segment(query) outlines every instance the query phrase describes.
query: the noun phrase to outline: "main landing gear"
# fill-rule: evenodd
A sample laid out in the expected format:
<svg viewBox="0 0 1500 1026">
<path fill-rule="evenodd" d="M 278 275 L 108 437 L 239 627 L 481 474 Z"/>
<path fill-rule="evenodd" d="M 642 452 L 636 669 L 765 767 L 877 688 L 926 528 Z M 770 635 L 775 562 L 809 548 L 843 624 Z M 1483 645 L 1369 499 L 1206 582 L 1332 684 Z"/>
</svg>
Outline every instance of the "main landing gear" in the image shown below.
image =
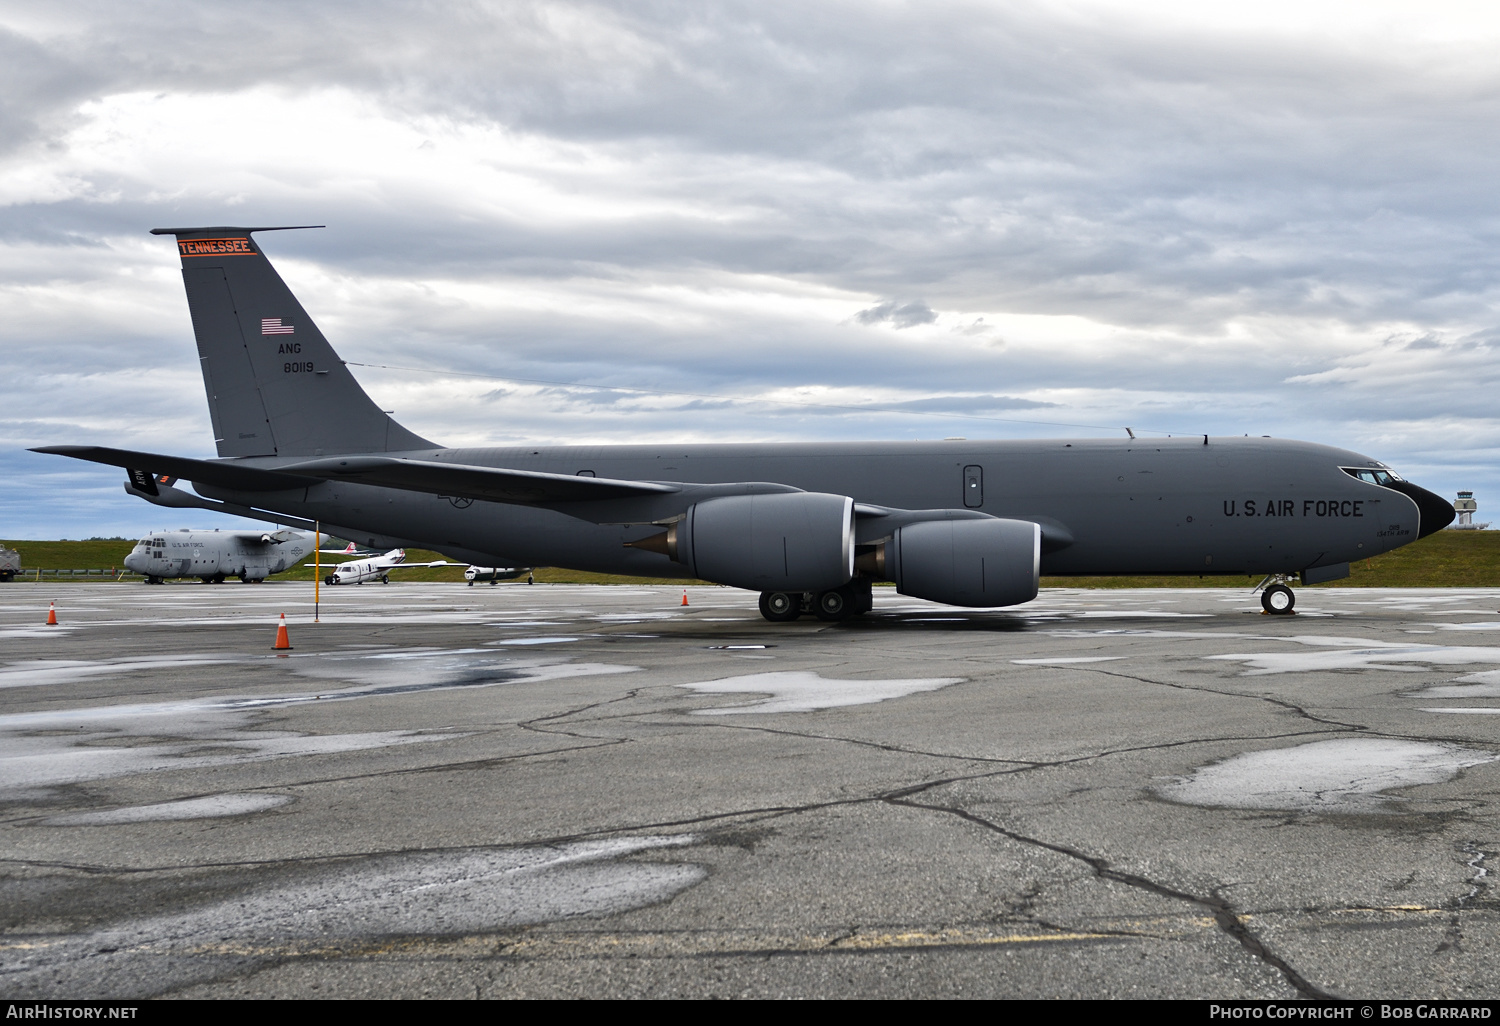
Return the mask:
<svg viewBox="0 0 1500 1026">
<path fill-rule="evenodd" d="M 817 593 L 773 591 L 761 593 L 759 601 L 760 612 L 767 621 L 775 623 L 790 622 L 809 612 L 823 622 L 837 622 L 868 612 L 874 606 L 871 585 L 868 580 L 854 580 L 839 588 Z"/>
<path fill-rule="evenodd" d="M 1295 611 L 1295 594 L 1287 584 L 1292 578 L 1282 574 L 1271 574 L 1257 586 L 1257 590 L 1261 590 L 1261 604 L 1266 615 L 1292 615 Z"/>
</svg>

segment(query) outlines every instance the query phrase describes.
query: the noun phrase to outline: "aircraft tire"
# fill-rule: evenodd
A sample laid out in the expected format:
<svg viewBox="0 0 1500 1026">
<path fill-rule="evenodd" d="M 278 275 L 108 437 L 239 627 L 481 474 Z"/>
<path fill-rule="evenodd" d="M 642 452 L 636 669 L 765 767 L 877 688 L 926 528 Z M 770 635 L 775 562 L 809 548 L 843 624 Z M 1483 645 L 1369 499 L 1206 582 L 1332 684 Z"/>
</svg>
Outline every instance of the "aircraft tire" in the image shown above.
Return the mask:
<svg viewBox="0 0 1500 1026">
<path fill-rule="evenodd" d="M 772 623 L 778 623 L 795 621 L 801 614 L 801 596 L 795 593 L 781 592 L 761 592 L 759 599 L 759 607 L 763 618 Z"/>
<path fill-rule="evenodd" d="M 1295 602 L 1295 594 L 1290 588 L 1281 584 L 1275 584 L 1262 591 L 1261 602 L 1264 612 L 1273 615 L 1289 615 L 1294 612 Z"/>
<path fill-rule="evenodd" d="M 381 580 L 383 584 L 389 584 L 389 579 L 388 575 L 382 575 Z"/>
<path fill-rule="evenodd" d="M 815 613 L 818 619 L 827 622 L 836 622 L 844 620 L 855 614 L 856 606 L 856 598 L 848 586 L 819 593 L 815 599 Z"/>
</svg>

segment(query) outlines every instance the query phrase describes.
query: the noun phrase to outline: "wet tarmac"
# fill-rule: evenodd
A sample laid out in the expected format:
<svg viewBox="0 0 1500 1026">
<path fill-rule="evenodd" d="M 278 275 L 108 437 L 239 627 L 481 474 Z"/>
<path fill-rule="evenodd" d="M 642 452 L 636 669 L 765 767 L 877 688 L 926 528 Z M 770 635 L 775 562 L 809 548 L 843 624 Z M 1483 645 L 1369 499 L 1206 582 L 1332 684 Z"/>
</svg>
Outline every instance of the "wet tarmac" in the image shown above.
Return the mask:
<svg viewBox="0 0 1500 1026">
<path fill-rule="evenodd" d="M 1500 998 L 1500 910 L 1490 872 L 1500 855 L 1500 590 L 1302 589 L 1295 617 L 1264 617 L 1249 590 L 1050 591 L 1020 609 L 962 612 L 877 590 L 876 611 L 857 622 L 765 624 L 750 594 L 720 588 L 673 588 L 418 584 L 329 589 L 314 625 L 308 585 L 0 585 L 0 992 L 9 997 L 1317 997 Z M 278 614 L 286 613 L 293 651 L 271 652 Z"/>
</svg>

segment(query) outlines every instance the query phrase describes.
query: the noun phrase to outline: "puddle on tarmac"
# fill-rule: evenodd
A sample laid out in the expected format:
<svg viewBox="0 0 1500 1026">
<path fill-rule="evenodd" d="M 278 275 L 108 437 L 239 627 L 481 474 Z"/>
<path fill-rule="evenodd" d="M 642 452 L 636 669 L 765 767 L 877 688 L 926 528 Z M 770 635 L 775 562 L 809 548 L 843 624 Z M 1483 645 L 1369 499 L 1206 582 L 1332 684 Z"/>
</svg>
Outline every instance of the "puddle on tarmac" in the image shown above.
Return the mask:
<svg viewBox="0 0 1500 1026">
<path fill-rule="evenodd" d="M 561 657 L 513 657 L 493 649 L 343 653 L 296 657 L 279 664 L 299 676 L 357 685 L 318 691 L 117 705 L 95 705 L 0 716 L 0 793 L 148 772 L 183 770 L 273 759 L 346 752 L 439 741 L 465 735 L 449 731 L 398 730 L 318 735 L 258 729 L 257 712 L 317 702 L 371 699 L 437 690 L 539 682 L 584 676 L 635 672 L 637 667 L 595 663 L 572 663 Z"/>
<path fill-rule="evenodd" d="M 1014 659 L 1010 660 L 1013 664 L 1024 665 L 1051 665 L 1084 664 L 1118 660 L 1125 657 L 1091 656 L 1080 656 L 1078 657 L 1055 657 Z"/>
<path fill-rule="evenodd" d="M 35 660 L 8 664 L 0 669 L 0 688 L 49 685 L 73 682 L 91 677 L 245 661 L 245 656 L 227 654 L 213 655 L 182 654 L 144 657 L 128 657 L 104 660 Z"/>
<path fill-rule="evenodd" d="M 40 825 L 53 826 L 88 826 L 228 817 L 262 812 L 283 806 L 293 801 L 290 795 L 262 794 L 235 794 L 231 793 L 157 804 L 91 812 L 59 815 L 42 820 Z"/>
<path fill-rule="evenodd" d="M 847 680 L 829 679 L 807 671 L 784 671 L 740 676 L 711 681 L 687 683 L 676 685 L 702 694 L 766 696 L 753 703 L 694 711 L 694 715 L 721 715 L 808 712 L 822 709 L 876 703 L 920 692 L 933 691 L 961 682 L 964 678 L 940 678 L 873 680 Z"/>
<path fill-rule="evenodd" d="M 1500 664 L 1500 647 L 1456 646 L 1372 641 L 1368 639 L 1326 636 L 1294 636 L 1280 640 L 1303 646 L 1302 650 L 1268 653 L 1238 653 L 1206 656 L 1213 660 L 1241 662 L 1252 668 L 1245 671 L 1245 675 L 1353 669 L 1377 669 L 1402 672 L 1419 672 L 1432 666 L 1483 663 Z"/>
<path fill-rule="evenodd" d="M 557 644 L 575 642 L 579 641 L 579 637 L 558 636 L 554 637 L 539 637 L 506 639 L 494 643 L 498 645 L 515 646 Z"/>
<path fill-rule="evenodd" d="M 1441 699 L 1452 698 L 1461 699 L 1500 698 L 1500 671 L 1492 670 L 1478 672 L 1461 676 L 1448 683 L 1428 686 L 1411 692 L 1406 692 L 1406 697 L 1425 699 Z"/>
<path fill-rule="evenodd" d="M 1380 793 L 1393 789 L 1448 781 L 1462 769 L 1500 759 L 1495 753 L 1452 745 L 1377 738 L 1349 738 L 1316 742 L 1292 748 L 1246 753 L 1201 768 L 1186 777 L 1154 788 L 1159 797 L 1182 804 L 1246 809 L 1344 813 L 1396 812 L 1404 799 Z"/>
<path fill-rule="evenodd" d="M 102 959 L 127 993 L 136 975 L 151 976 L 151 986 L 161 989 L 162 952 L 171 951 L 200 956 L 277 957 L 289 942 L 316 942 L 385 936 L 435 936 L 487 933 L 511 927 L 581 917 L 603 917 L 664 901 L 706 878 L 704 867 L 687 862 L 629 861 L 630 856 L 695 844 L 695 835 L 629 837 L 524 848 L 495 848 L 366 856 L 339 861 L 290 883 L 264 885 L 187 912 L 141 919 L 89 934 L 58 937 L 50 942 L 7 952 L 7 977 L 13 984 L 34 975 L 67 985 L 75 968 L 97 979 Z M 153 971 L 137 974 L 132 967 L 139 959 Z"/>
</svg>

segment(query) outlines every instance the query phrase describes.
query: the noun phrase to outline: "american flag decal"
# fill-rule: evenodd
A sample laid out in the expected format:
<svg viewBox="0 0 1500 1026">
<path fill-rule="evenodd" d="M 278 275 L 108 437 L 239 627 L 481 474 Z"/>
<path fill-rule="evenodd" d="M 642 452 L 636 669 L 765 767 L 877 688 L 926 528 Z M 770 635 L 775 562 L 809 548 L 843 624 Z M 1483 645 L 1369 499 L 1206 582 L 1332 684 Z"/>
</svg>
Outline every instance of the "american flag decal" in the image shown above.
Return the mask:
<svg viewBox="0 0 1500 1026">
<path fill-rule="evenodd" d="M 295 330 L 294 326 L 282 324 L 281 318 L 263 318 L 261 322 L 261 335 L 293 334 Z"/>
</svg>

